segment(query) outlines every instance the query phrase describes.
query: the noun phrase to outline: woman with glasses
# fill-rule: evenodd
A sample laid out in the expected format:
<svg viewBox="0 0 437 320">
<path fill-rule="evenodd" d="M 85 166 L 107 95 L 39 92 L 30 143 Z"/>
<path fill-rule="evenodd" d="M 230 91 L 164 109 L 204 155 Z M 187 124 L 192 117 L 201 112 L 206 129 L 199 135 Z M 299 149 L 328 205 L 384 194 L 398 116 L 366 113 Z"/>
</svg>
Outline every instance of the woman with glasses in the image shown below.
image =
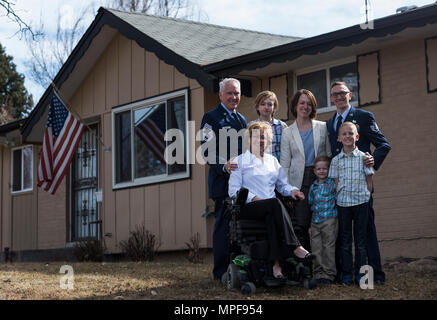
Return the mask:
<svg viewBox="0 0 437 320">
<path fill-rule="evenodd" d="M 310 248 L 310 239 L 308 231 L 311 224 L 311 214 L 310 207 L 307 200 L 308 196 L 309 188 L 316 178 L 314 172 L 314 159 L 321 155 L 331 156 L 331 151 L 326 124 L 327 123 L 315 120 L 317 112 L 317 103 L 315 97 L 311 91 L 305 89 L 301 89 L 296 92 L 292 99 L 291 106 L 291 111 L 296 119 L 292 125 L 284 130 L 282 134 L 281 145 L 280 163 L 288 175 L 288 182 L 292 185 L 300 189 L 305 195 L 305 200 L 297 202 L 295 209 L 295 231 L 301 242 L 305 248 Z"/>
</svg>

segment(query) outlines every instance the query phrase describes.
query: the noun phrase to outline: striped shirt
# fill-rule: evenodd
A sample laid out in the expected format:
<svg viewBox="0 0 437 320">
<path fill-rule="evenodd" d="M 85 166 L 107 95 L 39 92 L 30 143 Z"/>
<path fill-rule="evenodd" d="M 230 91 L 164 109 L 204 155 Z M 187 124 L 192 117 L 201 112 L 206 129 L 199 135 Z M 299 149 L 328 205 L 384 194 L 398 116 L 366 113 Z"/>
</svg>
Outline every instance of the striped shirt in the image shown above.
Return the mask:
<svg viewBox="0 0 437 320">
<path fill-rule="evenodd" d="M 282 132 L 287 126 L 288 128 L 287 124 L 282 121 L 277 119 L 273 119 L 272 123 L 270 123 L 272 128 L 273 134 L 273 139 L 271 147 L 271 152 L 269 152 L 273 155 L 280 161 L 280 149 Z M 261 120 L 257 119 L 248 124 L 248 127 L 253 123 Z"/>
<path fill-rule="evenodd" d="M 319 223 L 325 221 L 329 219 L 337 216 L 336 199 L 335 181 L 329 178 L 319 184 L 317 178 L 314 183 L 311 185 L 308 196 L 308 202 L 311 206 L 312 216 L 312 223 Z"/>
<path fill-rule="evenodd" d="M 338 179 L 337 196 L 337 205 L 344 207 L 349 207 L 359 205 L 368 202 L 370 198 L 370 193 L 367 187 L 366 176 L 375 174 L 373 168 L 369 168 L 364 165 L 363 160 L 367 156 L 356 148 L 355 150 L 348 155 L 347 155 L 342 151 L 335 157 L 332 160 L 329 173 L 329 178 Z"/>
</svg>

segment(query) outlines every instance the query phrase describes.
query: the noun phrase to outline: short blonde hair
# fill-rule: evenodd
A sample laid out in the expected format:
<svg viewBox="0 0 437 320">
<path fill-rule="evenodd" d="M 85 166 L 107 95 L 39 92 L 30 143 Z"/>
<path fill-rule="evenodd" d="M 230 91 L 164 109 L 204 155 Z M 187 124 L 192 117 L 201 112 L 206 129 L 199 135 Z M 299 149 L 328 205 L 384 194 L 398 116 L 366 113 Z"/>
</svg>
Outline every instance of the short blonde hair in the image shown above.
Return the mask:
<svg viewBox="0 0 437 320">
<path fill-rule="evenodd" d="M 339 129 L 338 134 L 340 133 L 342 128 L 348 126 L 353 128 L 356 134 L 357 133 L 358 135 L 358 129 L 355 123 L 348 121 L 344 121 L 346 122 L 342 123 Z"/>
<path fill-rule="evenodd" d="M 274 106 L 272 116 L 275 114 L 279 107 L 279 103 L 277 97 L 275 93 L 271 91 L 261 91 L 257 96 L 254 105 L 256 111 L 259 116 L 260 114 L 258 108 L 262 102 L 263 102 L 268 98 L 269 98 L 274 102 Z"/>
<path fill-rule="evenodd" d="M 253 132 L 257 130 L 260 132 L 262 131 L 264 134 L 264 136 L 267 141 L 267 145 L 271 144 L 273 140 L 273 133 L 271 125 L 268 122 L 264 121 L 255 121 L 247 128 L 246 133 L 246 137 L 248 144 L 249 147 L 250 145 L 250 141 L 253 135 Z"/>
</svg>

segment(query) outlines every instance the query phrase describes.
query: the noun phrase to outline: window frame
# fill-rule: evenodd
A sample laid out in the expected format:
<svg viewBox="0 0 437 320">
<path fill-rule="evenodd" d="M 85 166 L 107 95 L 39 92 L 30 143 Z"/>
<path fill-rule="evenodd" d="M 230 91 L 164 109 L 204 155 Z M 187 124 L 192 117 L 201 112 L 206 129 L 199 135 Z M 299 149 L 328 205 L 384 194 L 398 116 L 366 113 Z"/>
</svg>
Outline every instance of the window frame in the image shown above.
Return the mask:
<svg viewBox="0 0 437 320">
<path fill-rule="evenodd" d="M 331 68 L 351 63 L 357 63 L 357 56 L 352 56 L 350 57 L 341 59 L 309 67 L 296 70 L 294 74 L 294 92 L 298 91 L 297 84 L 297 80 L 298 76 L 306 74 L 313 72 L 324 70 L 326 71 L 326 77 L 327 101 L 329 102 L 329 106 L 322 107 L 317 109 L 317 113 L 320 114 L 331 112 L 336 110 L 336 106 L 331 103 L 330 99 L 331 81 L 330 68 Z M 356 101 L 351 101 L 351 106 L 356 107 L 359 105 L 359 95 Z M 358 70 L 357 72 L 357 82 L 358 80 Z"/>
<path fill-rule="evenodd" d="M 17 147 L 11 148 L 11 173 L 10 186 L 11 194 L 18 194 L 26 192 L 30 192 L 33 191 L 34 183 L 34 149 L 33 145 L 27 144 L 29 145 L 25 145 Z M 31 158 L 30 156 L 31 162 L 30 169 L 31 187 L 26 189 L 23 189 L 24 185 L 24 171 L 23 158 L 24 154 L 25 153 L 21 152 L 21 188 L 22 189 L 13 191 L 14 181 L 14 151 L 21 149 L 23 149 L 27 148 L 30 147 L 31 149 Z"/>
<path fill-rule="evenodd" d="M 133 102 L 125 105 L 114 107 L 112 111 L 112 186 L 113 190 L 157 184 L 191 178 L 190 155 L 191 146 L 189 136 L 190 136 L 189 121 L 189 111 L 190 107 L 189 102 L 189 92 L 188 88 L 183 89 L 156 96 Z M 186 172 L 172 175 L 168 175 L 168 168 L 165 174 L 149 177 L 135 178 L 135 158 L 134 133 L 134 112 L 139 109 L 157 104 L 164 103 L 167 111 L 167 101 L 184 96 L 186 106 L 185 111 L 186 131 L 184 135 L 186 150 Z M 131 181 L 116 183 L 116 157 L 115 153 L 116 147 L 115 122 L 116 114 L 120 113 L 130 111 L 130 122 L 131 126 L 130 130 L 131 150 Z M 166 124 L 167 122 L 167 112 L 166 114 Z"/>
</svg>

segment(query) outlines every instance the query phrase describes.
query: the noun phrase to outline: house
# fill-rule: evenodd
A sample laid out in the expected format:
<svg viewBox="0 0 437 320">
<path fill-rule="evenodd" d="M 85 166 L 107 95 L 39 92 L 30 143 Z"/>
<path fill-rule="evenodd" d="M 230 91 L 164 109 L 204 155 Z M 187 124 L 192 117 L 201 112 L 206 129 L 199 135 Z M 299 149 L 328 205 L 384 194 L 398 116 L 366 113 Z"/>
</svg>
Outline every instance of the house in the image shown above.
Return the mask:
<svg viewBox="0 0 437 320">
<path fill-rule="evenodd" d="M 196 136 L 203 114 L 218 104 L 218 79 L 231 76 L 241 80 L 243 97 L 239 109 L 249 121 L 257 118 L 252 102 L 259 91 L 269 89 L 277 93 L 280 103 L 279 117 L 291 125 L 293 120 L 287 104 L 297 88 L 307 88 L 314 92 L 318 101 L 318 119 L 327 120 L 335 109 L 330 103 L 328 94 L 330 81 L 343 80 L 350 84 L 355 98 L 352 103 L 374 113 L 379 126 L 390 141 L 392 150 L 375 177 L 376 192 L 374 196 L 377 228 L 383 257 L 407 256 L 418 257 L 437 255 L 436 215 L 437 203 L 436 171 L 433 165 L 437 158 L 437 153 L 432 151 L 434 122 L 437 113 L 437 5 L 433 4 L 315 37 L 302 39 L 101 8 L 93 22 L 53 81 L 71 108 L 88 126 L 82 138 L 69 171 L 54 196 L 36 187 L 36 171 L 52 88 L 48 88 L 26 121 L 0 127 L 2 164 L 0 248 L 22 253 L 22 257 L 58 254 L 82 238 L 89 236 L 104 239 L 110 253 L 120 253 L 119 241 L 128 239 L 129 232 L 142 223 L 161 239 L 163 252 L 184 249 L 192 234 L 199 233 L 202 247 L 211 248 L 213 217 L 201 217 L 212 203 L 207 197 L 207 166 L 196 161 L 196 151 L 199 146 Z M 164 158 L 165 143 L 163 136 L 168 129 L 177 129 L 184 133 L 183 147 L 186 151 L 183 163 L 167 164 Z"/>
</svg>

